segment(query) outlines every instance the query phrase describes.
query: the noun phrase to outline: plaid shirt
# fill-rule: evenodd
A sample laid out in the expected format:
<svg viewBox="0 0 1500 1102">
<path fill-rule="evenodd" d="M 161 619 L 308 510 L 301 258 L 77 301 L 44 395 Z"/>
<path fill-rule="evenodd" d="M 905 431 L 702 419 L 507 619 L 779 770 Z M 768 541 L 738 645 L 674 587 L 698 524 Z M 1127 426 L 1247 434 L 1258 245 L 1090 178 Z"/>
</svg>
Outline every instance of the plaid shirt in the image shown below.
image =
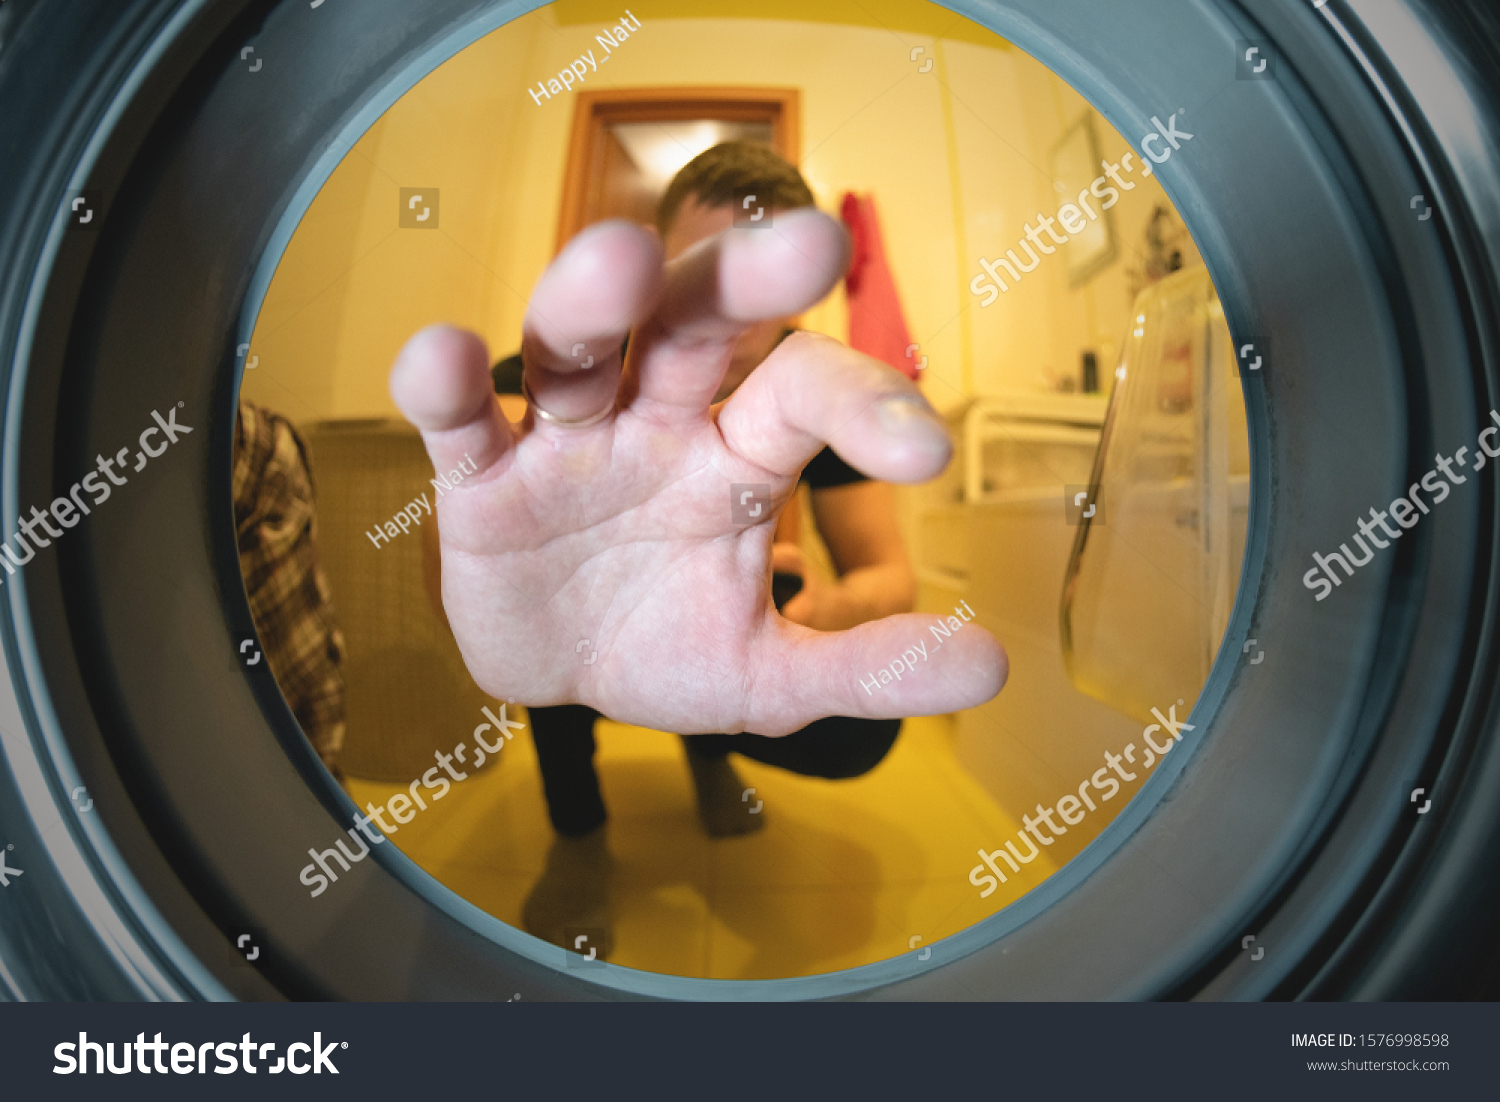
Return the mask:
<svg viewBox="0 0 1500 1102">
<path fill-rule="evenodd" d="M 241 569 L 253 618 L 273 675 L 303 730 L 325 764 L 338 777 L 337 758 L 344 739 L 344 685 L 340 670 L 345 644 L 333 610 L 328 582 L 318 560 L 314 486 L 305 443 L 286 417 L 240 401 L 233 457 L 232 492 Z"/>
</svg>

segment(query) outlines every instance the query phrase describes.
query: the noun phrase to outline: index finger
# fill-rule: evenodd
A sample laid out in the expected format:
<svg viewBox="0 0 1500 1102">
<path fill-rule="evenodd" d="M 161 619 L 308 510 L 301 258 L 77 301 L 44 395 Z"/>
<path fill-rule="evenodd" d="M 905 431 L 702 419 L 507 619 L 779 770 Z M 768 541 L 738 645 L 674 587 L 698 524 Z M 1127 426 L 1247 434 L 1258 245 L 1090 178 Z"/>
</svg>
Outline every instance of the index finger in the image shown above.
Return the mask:
<svg viewBox="0 0 1500 1102">
<path fill-rule="evenodd" d="M 567 420 L 587 417 L 613 402 L 618 386 L 621 359 L 620 348 L 627 333 L 655 307 L 662 288 L 662 246 L 656 237 L 641 227 L 620 219 L 592 225 L 575 236 L 547 268 L 533 291 L 523 323 L 522 352 L 526 383 L 537 406 Z"/>
<path fill-rule="evenodd" d="M 703 417 L 723 379 L 736 337 L 756 322 L 794 315 L 821 301 L 843 274 L 849 257 L 849 239 L 841 223 L 816 209 L 804 208 L 776 214 L 774 223 L 766 229 L 730 228 L 699 243 L 668 264 L 659 307 L 632 339 L 631 366 L 634 384 L 632 400 L 656 403 L 662 413 L 685 417 Z"/>
</svg>

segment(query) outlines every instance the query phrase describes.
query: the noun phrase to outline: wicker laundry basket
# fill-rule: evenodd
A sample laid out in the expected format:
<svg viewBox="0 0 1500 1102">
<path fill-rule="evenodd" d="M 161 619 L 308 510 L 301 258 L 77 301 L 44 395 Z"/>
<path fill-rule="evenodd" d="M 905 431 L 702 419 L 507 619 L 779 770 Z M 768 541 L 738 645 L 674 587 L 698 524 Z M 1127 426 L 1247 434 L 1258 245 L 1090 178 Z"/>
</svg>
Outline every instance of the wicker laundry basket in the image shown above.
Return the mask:
<svg viewBox="0 0 1500 1102">
<path fill-rule="evenodd" d="M 328 420 L 299 426 L 308 443 L 316 482 L 320 552 L 346 643 L 346 734 L 341 763 L 348 775 L 370 780 L 408 784 L 434 765 L 436 751 L 450 752 L 461 740 L 473 745 L 472 730 L 484 720 L 479 708 L 494 703 L 473 683 L 450 631 L 434 610 L 423 583 L 423 528 L 435 523 L 435 516 L 423 516 L 422 525 L 376 546 L 367 534 L 425 492 L 432 503 L 432 467 L 416 430 L 402 420 Z"/>
</svg>

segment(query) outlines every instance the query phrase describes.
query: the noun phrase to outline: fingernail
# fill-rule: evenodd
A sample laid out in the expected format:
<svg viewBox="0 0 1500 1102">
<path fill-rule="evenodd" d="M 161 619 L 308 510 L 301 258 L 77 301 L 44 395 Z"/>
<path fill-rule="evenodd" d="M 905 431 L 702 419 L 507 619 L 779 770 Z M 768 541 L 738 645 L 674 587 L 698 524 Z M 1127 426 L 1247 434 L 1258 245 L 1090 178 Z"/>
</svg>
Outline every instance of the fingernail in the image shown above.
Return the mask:
<svg viewBox="0 0 1500 1102">
<path fill-rule="evenodd" d="M 945 425 L 928 403 L 921 396 L 912 394 L 896 394 L 881 400 L 877 406 L 877 414 L 882 427 L 907 438 L 913 443 L 929 448 L 935 452 L 947 452 L 952 447 Z"/>
</svg>

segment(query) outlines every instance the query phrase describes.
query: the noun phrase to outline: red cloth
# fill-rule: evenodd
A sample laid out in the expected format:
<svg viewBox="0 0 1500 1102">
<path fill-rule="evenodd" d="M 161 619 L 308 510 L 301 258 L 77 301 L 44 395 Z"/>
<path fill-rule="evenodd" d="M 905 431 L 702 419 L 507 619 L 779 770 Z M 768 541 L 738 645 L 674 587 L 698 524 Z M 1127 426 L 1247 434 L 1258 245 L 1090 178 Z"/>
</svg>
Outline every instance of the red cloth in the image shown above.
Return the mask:
<svg viewBox="0 0 1500 1102">
<path fill-rule="evenodd" d="M 841 216 L 851 236 L 852 254 L 846 280 L 849 320 L 848 345 L 886 363 L 915 381 L 924 358 L 910 337 L 892 274 L 886 261 L 879 225 L 872 196 L 858 197 L 853 192 L 844 194 L 841 204 Z"/>
</svg>

